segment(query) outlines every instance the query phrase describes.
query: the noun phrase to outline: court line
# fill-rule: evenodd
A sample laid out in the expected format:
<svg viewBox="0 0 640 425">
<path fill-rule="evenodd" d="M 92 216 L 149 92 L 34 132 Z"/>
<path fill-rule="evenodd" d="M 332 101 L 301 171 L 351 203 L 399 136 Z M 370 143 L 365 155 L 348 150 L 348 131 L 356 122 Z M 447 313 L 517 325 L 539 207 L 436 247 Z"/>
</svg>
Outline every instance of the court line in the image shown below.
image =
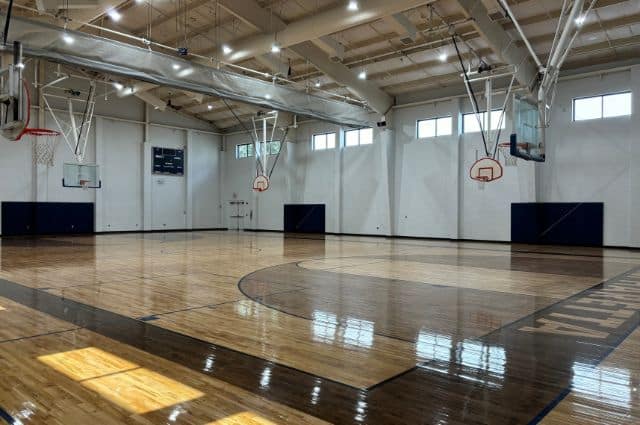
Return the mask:
<svg viewBox="0 0 640 425">
<path fill-rule="evenodd" d="M 0 418 L 4 420 L 7 424 L 12 425 L 16 424 L 16 422 L 14 418 L 5 410 L 0 405 Z"/>
<path fill-rule="evenodd" d="M 541 309 L 538 313 L 543 313 L 548 310 L 557 305 L 578 298 L 587 292 L 597 290 L 599 285 L 603 287 L 610 282 L 612 283 L 640 271 L 640 265 L 599 284 L 587 289 L 545 308 Z M 561 402 L 569 395 L 574 387 L 570 384 L 562 391 L 529 422 L 528 425 L 536 425 L 542 420 Z M 590 365 L 594 370 L 614 352 L 631 334 L 637 330 L 640 326 L 630 326 L 628 330 L 618 338 L 615 344 L 610 345 L 602 357 Z M 533 317 L 535 313 L 512 323 L 514 324 L 521 320 Z M 495 331 L 489 334 L 493 334 Z"/>
<path fill-rule="evenodd" d="M 640 266 L 636 265 L 617 275 L 601 281 L 592 286 L 579 291 L 563 299 L 556 301 L 549 305 L 510 322 L 481 336 L 465 339 L 477 341 L 483 343 L 494 334 L 503 332 L 517 323 L 523 321 L 530 320 L 536 316 L 543 315 L 554 308 L 561 307 L 561 304 L 566 303 L 585 295 L 586 293 L 595 291 L 605 288 L 607 284 L 616 282 L 628 276 L 640 271 Z M 571 384 L 563 390 L 532 419 L 528 424 L 531 425 L 536 425 L 550 412 L 571 392 L 572 387 Z M 263 303 L 262 296 L 260 301 L 251 297 L 243 291 L 241 285 L 244 279 L 256 273 L 279 266 L 271 266 L 254 272 L 244 277 L 238 284 L 238 288 L 244 295 L 258 303 L 274 310 L 296 317 L 311 321 L 313 319 L 285 311 L 280 308 L 267 305 Z M 616 349 L 625 341 L 628 336 L 638 328 L 638 326 L 632 327 L 618 339 L 615 344 L 612 344 L 599 360 L 591 365 L 594 368 L 600 364 Z M 430 361 L 422 361 L 416 366 L 371 386 L 367 388 L 367 391 L 380 387 L 415 370 L 421 364 L 428 364 Z M 310 270 L 299 266 L 301 262 L 293 262 L 284 265 L 294 264 L 304 270 Z M 316 271 L 329 273 L 333 273 L 332 271 L 320 270 L 315 270 L 311 269 L 311 271 Z M 379 334 L 375 333 L 377 335 L 395 339 L 400 339 Z M 342 326 L 341 322 L 336 325 Z"/>
<path fill-rule="evenodd" d="M 78 327 L 75 327 L 71 328 L 62 330 L 39 334 L 22 337 L 11 339 L 4 340 L 0 340 L 0 344 L 2 344 L 21 341 L 31 339 L 47 336 L 59 334 L 74 331 L 82 329 Z"/>
<path fill-rule="evenodd" d="M 335 238 L 332 242 L 345 243 L 378 244 L 383 241 L 341 240 L 339 238 L 362 238 L 381 239 L 386 242 L 391 241 L 396 245 L 411 247 L 442 248 L 456 250 L 475 250 L 508 253 L 539 254 L 559 255 L 562 256 L 599 258 L 608 259 L 619 259 L 636 260 L 640 261 L 640 257 L 629 257 L 609 255 L 581 254 L 575 254 L 566 252 L 531 250 L 525 250 L 513 249 L 513 243 L 506 241 L 486 241 L 446 239 L 426 238 L 413 238 L 400 236 L 366 235 L 353 235 L 325 234 Z M 452 244 L 487 244 L 502 245 L 506 249 L 495 249 L 484 247 L 434 245 L 433 242 L 440 242 Z M 603 247 L 586 247 L 595 249 L 628 251 L 640 253 L 640 248 L 625 247 L 605 246 Z M 324 239 L 300 236 L 287 236 L 287 238 L 295 239 L 316 240 L 326 240 Z M 248 234 L 255 234 L 255 236 L 273 239 L 278 239 L 275 237 L 265 236 L 259 234 L 267 232 L 260 232 L 244 231 Z M 400 243 L 395 242 L 403 240 L 414 240 L 418 242 L 432 242 L 420 244 Z M 554 245 L 535 245 L 541 248 Z M 568 248 L 584 248 L 577 246 L 565 246 Z M 284 234 L 282 231 L 277 233 Z"/>
<path fill-rule="evenodd" d="M 168 353 L 147 346 L 147 339 L 136 340 L 132 334 L 132 328 L 140 327 L 144 329 L 145 338 L 149 338 L 149 334 L 156 332 L 157 338 L 174 339 L 187 339 L 199 346 L 206 347 L 208 352 L 213 348 L 221 351 L 225 350 L 238 356 L 265 364 L 270 364 L 286 370 L 317 379 L 355 391 L 360 391 L 364 389 L 325 377 L 301 370 L 291 366 L 268 360 L 228 347 L 142 321 L 67 298 L 60 297 L 51 293 L 0 278 L 0 296 L 11 300 L 32 309 L 76 325 L 81 329 L 85 329 L 156 356 L 181 364 L 197 372 L 204 373 L 199 362 L 195 367 Z M 97 315 L 107 316 L 102 320 L 96 319 Z M 128 326 L 129 333 L 121 333 Z M 242 383 L 234 382 L 238 386 L 243 387 Z M 211 375 L 216 378 L 225 380 L 226 379 Z M 167 348 L 166 343 L 161 346 Z M 185 347 L 184 343 L 178 346 Z"/>
</svg>

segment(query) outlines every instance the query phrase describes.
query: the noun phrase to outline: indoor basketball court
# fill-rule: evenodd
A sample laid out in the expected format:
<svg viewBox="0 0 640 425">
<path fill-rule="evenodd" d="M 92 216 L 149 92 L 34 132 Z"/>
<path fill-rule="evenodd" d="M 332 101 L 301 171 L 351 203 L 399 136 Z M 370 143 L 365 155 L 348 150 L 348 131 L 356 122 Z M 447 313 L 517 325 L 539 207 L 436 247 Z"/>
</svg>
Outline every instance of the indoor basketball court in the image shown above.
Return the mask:
<svg viewBox="0 0 640 425">
<path fill-rule="evenodd" d="M 0 65 L 0 425 L 141 424 L 228 425 L 329 424 L 640 424 L 640 177 L 640 121 L 636 120 L 640 81 L 640 0 L 36 0 L 1 0 Z"/>
</svg>

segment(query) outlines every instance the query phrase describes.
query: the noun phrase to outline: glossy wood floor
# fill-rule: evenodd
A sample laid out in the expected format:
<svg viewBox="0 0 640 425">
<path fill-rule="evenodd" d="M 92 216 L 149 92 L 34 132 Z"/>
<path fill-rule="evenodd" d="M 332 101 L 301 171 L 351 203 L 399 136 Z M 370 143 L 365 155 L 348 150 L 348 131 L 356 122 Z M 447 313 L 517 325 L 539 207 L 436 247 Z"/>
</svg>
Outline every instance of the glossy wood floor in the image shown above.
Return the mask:
<svg viewBox="0 0 640 425">
<path fill-rule="evenodd" d="M 355 237 L 288 237 L 275 233 L 195 232 L 189 233 L 126 234 L 29 239 L 1 238 L 0 246 L 0 424 L 135 424 L 250 425 L 335 423 L 400 424 L 605 424 L 639 424 L 640 412 L 640 252 L 627 250 L 531 246 Z"/>
</svg>

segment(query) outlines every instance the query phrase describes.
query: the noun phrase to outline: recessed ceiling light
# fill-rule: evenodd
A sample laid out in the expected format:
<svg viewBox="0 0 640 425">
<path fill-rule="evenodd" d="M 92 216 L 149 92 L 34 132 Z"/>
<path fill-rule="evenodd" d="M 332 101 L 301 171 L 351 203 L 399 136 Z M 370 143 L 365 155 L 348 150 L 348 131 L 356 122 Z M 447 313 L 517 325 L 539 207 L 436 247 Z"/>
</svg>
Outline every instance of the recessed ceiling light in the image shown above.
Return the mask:
<svg viewBox="0 0 640 425">
<path fill-rule="evenodd" d="M 122 16 L 118 11 L 114 9 L 111 9 L 107 11 L 107 15 L 115 22 L 121 21 L 120 20 Z"/>
<path fill-rule="evenodd" d="M 62 37 L 63 41 L 68 44 L 73 44 L 75 40 L 74 39 L 71 35 L 65 33 Z"/>
<path fill-rule="evenodd" d="M 359 8 L 358 2 L 355 0 L 350 0 L 348 4 L 347 9 L 351 11 L 357 11 Z"/>
<path fill-rule="evenodd" d="M 358 78 L 362 80 L 365 80 L 367 78 L 367 74 L 365 70 L 361 71 L 358 75 Z"/>
<path fill-rule="evenodd" d="M 222 46 L 222 50 L 225 55 L 227 55 L 233 52 L 233 49 L 229 46 L 225 44 L 225 45 Z"/>
</svg>

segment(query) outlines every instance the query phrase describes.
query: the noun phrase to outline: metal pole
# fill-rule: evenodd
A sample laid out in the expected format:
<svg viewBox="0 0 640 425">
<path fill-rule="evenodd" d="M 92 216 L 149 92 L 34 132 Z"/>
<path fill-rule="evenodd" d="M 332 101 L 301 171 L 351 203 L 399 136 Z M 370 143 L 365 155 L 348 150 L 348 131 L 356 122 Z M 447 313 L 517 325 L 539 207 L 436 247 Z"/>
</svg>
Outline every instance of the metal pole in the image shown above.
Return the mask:
<svg viewBox="0 0 640 425">
<path fill-rule="evenodd" d="M 521 38 L 525 44 L 536 64 L 539 70 L 545 69 L 544 67 L 539 59 L 532 46 L 528 40 L 522 29 L 512 12 L 506 0 L 500 0 L 501 4 L 507 13 L 510 19 L 514 25 Z"/>
</svg>

